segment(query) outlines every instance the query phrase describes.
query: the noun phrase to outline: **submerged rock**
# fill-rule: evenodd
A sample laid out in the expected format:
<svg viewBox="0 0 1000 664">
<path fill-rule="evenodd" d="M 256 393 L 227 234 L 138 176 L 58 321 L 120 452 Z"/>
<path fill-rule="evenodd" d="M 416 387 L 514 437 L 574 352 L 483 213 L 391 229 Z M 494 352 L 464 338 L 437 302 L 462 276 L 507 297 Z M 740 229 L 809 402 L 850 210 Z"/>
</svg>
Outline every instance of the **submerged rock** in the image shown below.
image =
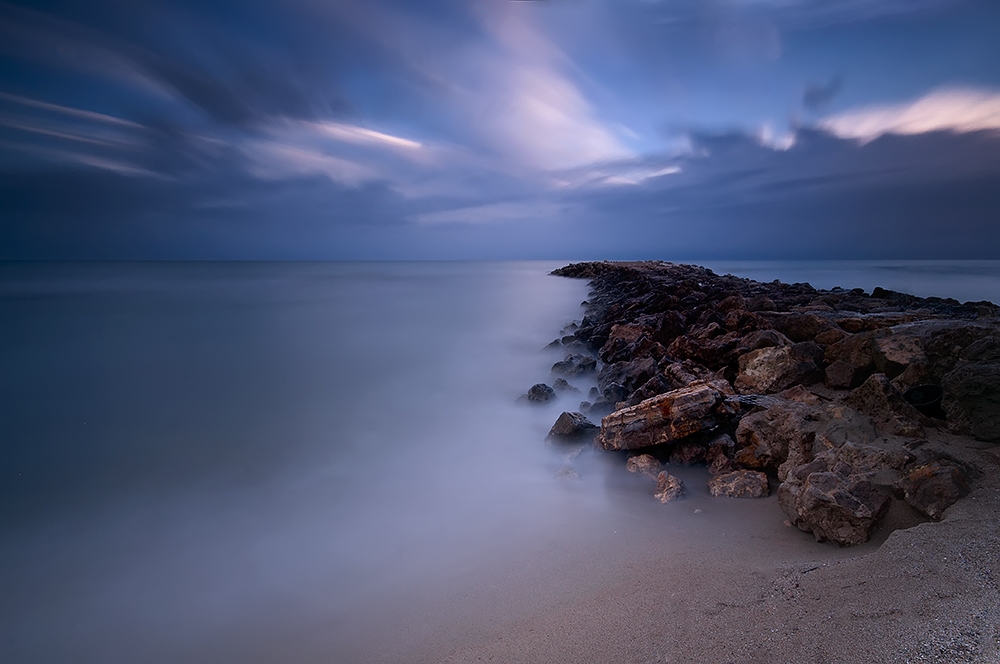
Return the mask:
<svg viewBox="0 0 1000 664">
<path fill-rule="evenodd" d="M 552 388 L 545 384 L 541 383 L 532 386 L 528 391 L 525 397 L 528 402 L 535 403 L 545 403 L 555 398 L 556 394 Z"/>
<path fill-rule="evenodd" d="M 676 441 L 701 431 L 713 428 L 726 421 L 739 412 L 739 404 L 727 398 L 733 395 L 728 383 L 720 379 L 695 382 L 683 388 L 657 396 L 630 407 L 611 413 L 602 420 L 601 432 L 596 441 L 606 450 L 625 450 L 638 449 Z"/>
<path fill-rule="evenodd" d="M 654 497 L 664 504 L 683 497 L 685 490 L 684 484 L 680 478 L 672 475 L 665 471 L 661 471 L 657 477 L 657 485 Z"/>
<path fill-rule="evenodd" d="M 583 354 L 576 353 L 568 355 L 564 360 L 555 363 L 552 367 L 552 373 L 561 374 L 567 376 L 576 376 L 586 374 L 596 370 L 596 360 Z"/>
<path fill-rule="evenodd" d="M 626 465 L 626 469 L 631 473 L 639 473 L 652 479 L 656 480 L 662 469 L 662 465 L 658 459 L 651 455 L 647 454 L 642 454 L 628 458 Z"/>
<path fill-rule="evenodd" d="M 587 419 L 581 412 L 563 412 L 558 418 L 549 431 L 546 439 L 567 442 L 573 442 L 596 435 L 598 427 Z"/>
</svg>

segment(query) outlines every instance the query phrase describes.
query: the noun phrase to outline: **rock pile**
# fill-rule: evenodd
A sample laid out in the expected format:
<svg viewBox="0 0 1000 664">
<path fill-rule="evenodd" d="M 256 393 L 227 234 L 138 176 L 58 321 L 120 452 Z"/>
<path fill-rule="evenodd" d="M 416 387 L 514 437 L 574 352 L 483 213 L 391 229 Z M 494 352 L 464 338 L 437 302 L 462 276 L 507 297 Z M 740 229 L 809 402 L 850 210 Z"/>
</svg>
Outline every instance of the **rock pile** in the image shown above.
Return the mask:
<svg viewBox="0 0 1000 664">
<path fill-rule="evenodd" d="M 657 479 L 656 497 L 665 503 L 684 494 L 683 482 L 661 468 L 660 458 L 676 464 L 706 463 L 712 475 L 708 488 L 713 496 L 764 497 L 775 484 L 779 503 L 793 525 L 822 539 L 850 545 L 866 541 L 893 500 L 903 500 L 931 519 L 941 519 L 945 510 L 967 493 L 975 469 L 937 443 L 927 443 L 927 430 L 974 437 L 989 443 L 1000 443 L 1000 308 L 988 302 L 962 304 L 954 300 L 916 297 L 877 288 L 869 295 L 859 289 L 816 290 L 807 284 L 760 283 L 692 266 L 655 262 L 631 263 L 594 262 L 569 265 L 552 274 L 591 280 L 592 290 L 583 320 L 573 324 L 551 346 L 567 350 L 566 358 L 552 367 L 561 394 L 571 394 L 566 378 L 596 377 L 597 388 L 577 412 L 562 414 L 549 436 L 555 439 L 594 436 L 595 445 L 605 450 L 639 452 L 628 461 L 628 470 Z M 555 397 L 555 390 L 536 384 L 522 400 L 541 403 Z M 911 404 L 904 395 L 942 393 L 941 402 Z M 603 416 L 599 431 L 584 415 Z"/>
</svg>

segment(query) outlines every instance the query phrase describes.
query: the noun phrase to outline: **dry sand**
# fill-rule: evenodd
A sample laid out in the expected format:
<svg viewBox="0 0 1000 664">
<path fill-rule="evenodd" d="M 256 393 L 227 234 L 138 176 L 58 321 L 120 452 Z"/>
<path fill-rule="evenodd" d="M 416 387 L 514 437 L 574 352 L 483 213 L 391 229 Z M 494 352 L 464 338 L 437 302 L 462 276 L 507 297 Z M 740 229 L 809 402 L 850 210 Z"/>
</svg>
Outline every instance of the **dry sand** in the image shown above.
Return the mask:
<svg viewBox="0 0 1000 664">
<path fill-rule="evenodd" d="M 813 542 L 812 536 L 786 526 L 774 497 L 758 500 L 712 499 L 696 488 L 689 499 L 666 505 L 638 496 L 619 495 L 620 505 L 605 519 L 595 523 L 584 550 L 558 532 L 540 538 L 539 548 L 508 553 L 505 564 L 469 571 L 426 588 L 400 592 L 392 610 L 381 597 L 379 629 L 364 634 L 365 611 L 356 615 L 351 651 L 341 651 L 347 661 L 462 662 L 1000 662 L 1000 538 L 997 525 L 1000 514 L 1000 447 L 930 432 L 960 457 L 974 460 L 982 472 L 971 494 L 949 509 L 941 522 L 921 522 L 905 503 L 897 503 L 871 542 L 851 549 Z M 689 487 L 704 479 L 689 469 Z M 650 509 L 672 517 L 657 522 Z"/>
</svg>

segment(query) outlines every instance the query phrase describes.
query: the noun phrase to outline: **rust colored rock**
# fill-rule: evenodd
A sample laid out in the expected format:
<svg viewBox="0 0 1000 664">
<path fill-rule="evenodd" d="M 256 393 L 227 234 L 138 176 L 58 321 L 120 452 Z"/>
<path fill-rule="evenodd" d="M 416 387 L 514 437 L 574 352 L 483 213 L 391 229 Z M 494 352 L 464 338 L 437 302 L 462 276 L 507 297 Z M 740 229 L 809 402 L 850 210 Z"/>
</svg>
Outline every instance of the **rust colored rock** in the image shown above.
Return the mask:
<svg viewBox="0 0 1000 664">
<path fill-rule="evenodd" d="M 794 312 L 781 318 L 776 326 L 783 333 L 794 342 L 811 341 L 818 335 L 834 327 L 832 323 L 817 314 L 808 312 L 802 313 Z"/>
<path fill-rule="evenodd" d="M 803 404 L 782 400 L 766 410 L 750 414 L 741 420 L 736 432 L 737 441 L 739 449 L 734 458 L 737 463 L 753 468 L 773 467 L 779 469 L 779 478 L 784 480 L 784 471 L 780 468 L 791 458 L 792 467 L 810 460 L 817 429 L 824 423 L 825 414 L 821 409 Z"/>
<path fill-rule="evenodd" d="M 682 388 L 668 392 L 610 414 L 603 418 L 598 443 L 607 450 L 622 450 L 639 449 L 659 444 L 677 441 L 695 433 L 715 427 L 739 413 L 739 404 L 728 398 L 734 396 L 727 382 L 720 378 L 695 382 Z"/>
<path fill-rule="evenodd" d="M 839 328 L 831 328 L 817 335 L 814 339 L 815 342 L 822 345 L 827 346 L 834 344 L 842 340 L 848 336 L 848 333 Z"/>
<path fill-rule="evenodd" d="M 818 541 L 833 540 L 844 546 L 866 542 L 891 503 L 892 488 L 901 480 L 900 470 L 909 459 L 907 455 L 872 446 L 847 443 L 838 448 L 825 451 L 817 455 L 812 461 L 790 469 L 778 490 L 779 504 L 795 526 L 806 532 L 812 532 Z"/>
<path fill-rule="evenodd" d="M 946 461 L 940 460 L 916 468 L 906 475 L 900 483 L 906 501 L 917 510 L 935 520 L 940 520 L 945 510 L 970 492 L 969 481 L 962 469 Z"/>
<path fill-rule="evenodd" d="M 551 428 L 547 436 L 547 440 L 566 441 L 577 441 L 596 435 L 598 427 L 589 421 L 581 412 L 563 412 Z"/>
<path fill-rule="evenodd" d="M 680 498 L 684 495 L 685 491 L 684 485 L 681 479 L 662 470 L 657 477 L 657 485 L 654 497 L 664 504 Z"/>
<path fill-rule="evenodd" d="M 884 374 L 878 373 L 873 375 L 846 397 L 845 402 L 852 408 L 870 417 L 878 430 L 891 434 L 910 437 L 923 437 L 924 431 L 921 422 L 923 418 L 918 411 L 904 400 L 902 394 L 892 385 Z"/>
<path fill-rule="evenodd" d="M 709 474 L 715 476 L 733 472 L 736 468 L 733 460 L 724 454 L 719 454 L 715 456 L 707 456 L 706 460 L 710 459 L 708 467 Z"/>
<path fill-rule="evenodd" d="M 766 497 L 769 493 L 768 478 L 763 472 L 746 470 L 739 470 L 712 477 L 708 482 L 709 491 L 711 495 L 717 497 L 742 498 L 755 498 Z"/>
<path fill-rule="evenodd" d="M 746 394 L 764 394 L 777 392 L 798 384 L 811 384 L 823 380 L 823 374 L 803 343 L 790 346 L 762 348 L 743 355 L 739 359 L 739 372 L 735 384 L 737 390 Z"/>
<path fill-rule="evenodd" d="M 662 469 L 662 464 L 654 456 L 647 454 L 634 456 L 629 458 L 626 464 L 626 469 L 631 473 L 639 473 L 656 481 Z"/>
</svg>

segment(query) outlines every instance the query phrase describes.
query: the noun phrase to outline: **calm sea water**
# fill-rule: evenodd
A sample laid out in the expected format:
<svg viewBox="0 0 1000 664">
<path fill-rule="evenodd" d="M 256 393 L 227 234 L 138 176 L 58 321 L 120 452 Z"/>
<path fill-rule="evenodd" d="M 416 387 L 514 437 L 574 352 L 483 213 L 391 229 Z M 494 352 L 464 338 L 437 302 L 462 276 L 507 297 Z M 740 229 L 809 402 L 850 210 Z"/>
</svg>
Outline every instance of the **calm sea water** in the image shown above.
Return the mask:
<svg viewBox="0 0 1000 664">
<path fill-rule="evenodd" d="M 126 662 L 417 661 L 413 643 L 453 630 L 470 610 L 487 622 L 509 620 L 524 597 L 545 588 L 555 598 L 605 555 L 620 561 L 621 538 L 631 531 L 628 551 L 701 541 L 681 513 L 730 525 L 727 547 L 746 545 L 731 534 L 763 508 L 746 501 L 724 513 L 705 496 L 700 470 L 691 470 L 692 501 L 672 512 L 623 480 L 619 461 L 542 443 L 558 412 L 577 409 L 580 394 L 539 409 L 515 406 L 514 398 L 547 375 L 555 354 L 541 350 L 567 322 L 580 317 L 586 283 L 546 276 L 558 263 L 248 264 L 2 264 L 0 275 L 0 662 Z M 1000 301 L 1000 264 L 711 264 L 712 269 L 756 278 L 917 291 L 922 294 Z M 773 509 L 774 537 L 800 537 L 780 530 L 781 514 Z M 555 477 L 569 466 L 581 475 L 578 481 Z M 560 563 L 563 575 L 535 573 Z"/>
</svg>

